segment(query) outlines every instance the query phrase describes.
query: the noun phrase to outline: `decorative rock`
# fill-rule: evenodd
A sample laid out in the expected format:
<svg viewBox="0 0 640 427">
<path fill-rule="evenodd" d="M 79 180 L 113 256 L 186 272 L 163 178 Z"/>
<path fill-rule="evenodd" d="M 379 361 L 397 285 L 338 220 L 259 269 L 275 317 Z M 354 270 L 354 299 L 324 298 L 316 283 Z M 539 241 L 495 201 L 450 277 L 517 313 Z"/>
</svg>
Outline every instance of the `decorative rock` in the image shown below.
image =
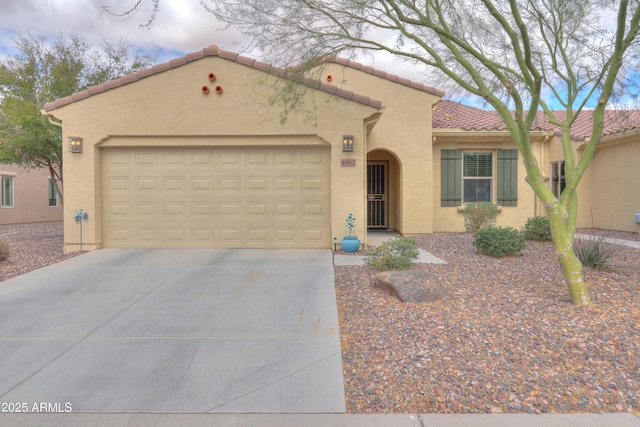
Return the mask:
<svg viewBox="0 0 640 427">
<path fill-rule="evenodd" d="M 375 279 L 376 286 L 395 296 L 402 302 L 418 303 L 422 302 L 439 300 L 445 296 L 446 292 L 444 287 L 437 276 L 429 272 L 423 271 L 391 271 L 376 274 Z"/>
</svg>

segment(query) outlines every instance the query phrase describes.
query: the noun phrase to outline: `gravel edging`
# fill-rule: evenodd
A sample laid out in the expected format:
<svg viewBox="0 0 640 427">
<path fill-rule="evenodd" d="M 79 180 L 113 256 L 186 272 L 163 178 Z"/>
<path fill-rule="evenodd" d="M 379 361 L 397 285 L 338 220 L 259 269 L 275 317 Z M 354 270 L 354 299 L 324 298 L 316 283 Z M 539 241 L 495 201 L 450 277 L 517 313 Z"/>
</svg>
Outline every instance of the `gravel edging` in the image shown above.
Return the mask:
<svg viewBox="0 0 640 427">
<path fill-rule="evenodd" d="M 573 307 L 551 243 L 529 242 L 523 256 L 495 259 L 477 254 L 472 244 L 472 236 L 463 232 L 420 236 L 416 239 L 421 248 L 447 261 L 447 265 L 426 264 L 414 266 L 439 276 L 448 293 L 443 300 L 417 304 L 405 304 L 374 286 L 373 275 L 377 272 L 368 266 L 335 266 L 337 300 L 340 318 L 347 411 L 354 413 L 502 413 L 629 412 L 640 408 L 640 250 L 616 245 L 616 256 L 606 271 L 584 270 L 594 305 L 590 307 Z"/>
<path fill-rule="evenodd" d="M 49 222 L 7 225 L 0 225 L 0 238 L 5 238 L 9 240 L 11 254 L 9 260 L 0 263 L 0 281 L 6 280 L 78 255 L 79 252 L 67 254 L 63 254 L 64 235 L 62 221 Z"/>
</svg>

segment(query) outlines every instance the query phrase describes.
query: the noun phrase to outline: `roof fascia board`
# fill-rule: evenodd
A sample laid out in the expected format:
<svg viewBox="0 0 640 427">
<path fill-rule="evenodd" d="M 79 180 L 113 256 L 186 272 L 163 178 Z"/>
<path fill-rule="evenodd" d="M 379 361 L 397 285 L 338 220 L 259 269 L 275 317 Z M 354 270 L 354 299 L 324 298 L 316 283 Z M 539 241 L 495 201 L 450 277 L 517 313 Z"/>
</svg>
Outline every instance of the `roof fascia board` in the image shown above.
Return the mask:
<svg viewBox="0 0 640 427">
<path fill-rule="evenodd" d="M 608 136 L 602 138 L 599 145 L 598 145 L 597 149 L 606 148 L 623 144 L 638 142 L 640 141 L 640 130 L 632 130 Z M 582 151 L 585 149 L 590 141 L 590 138 L 585 138 L 582 142 L 577 148 L 577 150 Z"/>
<path fill-rule="evenodd" d="M 487 140 L 486 139 L 510 140 L 514 140 L 509 131 L 486 131 L 480 130 L 476 131 L 457 128 L 450 128 L 446 129 L 442 128 L 436 128 L 432 132 L 434 143 L 454 140 L 465 140 L 472 139 L 476 141 L 479 139 Z M 548 141 L 553 134 L 553 132 L 543 131 L 531 131 L 529 134 L 531 140 L 539 140 L 543 142 Z"/>
</svg>

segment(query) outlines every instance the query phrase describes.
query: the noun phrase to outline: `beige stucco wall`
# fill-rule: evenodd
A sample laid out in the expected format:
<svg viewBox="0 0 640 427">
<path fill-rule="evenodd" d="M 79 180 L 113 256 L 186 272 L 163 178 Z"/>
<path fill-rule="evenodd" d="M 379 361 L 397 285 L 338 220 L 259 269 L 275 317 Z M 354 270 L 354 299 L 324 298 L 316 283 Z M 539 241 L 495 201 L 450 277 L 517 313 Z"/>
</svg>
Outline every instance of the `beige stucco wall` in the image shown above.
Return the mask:
<svg viewBox="0 0 640 427">
<path fill-rule="evenodd" d="M 621 136 L 604 138 L 595 153 L 589 165 L 578 186 L 577 198 L 578 202 L 577 228 L 594 228 L 638 232 L 638 226 L 634 221 L 634 213 L 640 213 L 640 175 L 635 172 L 636 166 L 640 160 L 640 136 L 631 133 Z M 550 169 L 550 162 L 564 160 L 561 143 L 559 137 L 555 136 L 549 142 L 543 170 L 548 183 Z M 574 142 L 572 146 L 576 162 L 582 154 L 581 147 L 584 143 Z"/>
<path fill-rule="evenodd" d="M 378 150 L 386 151 L 397 162 L 389 175 L 393 179 L 389 184 L 393 193 L 390 210 L 390 227 L 404 234 L 430 233 L 434 231 L 433 218 L 433 164 L 431 144 L 432 138 L 432 107 L 441 97 L 409 87 L 381 77 L 335 63 L 331 63 L 323 67 L 320 76 L 321 80 L 326 83 L 328 74 L 332 76 L 331 84 L 382 101 L 384 112 L 367 140 L 366 152 L 372 153 L 371 160 L 379 159 L 381 154 Z"/>
<path fill-rule="evenodd" d="M 202 59 L 87 98 L 50 112 L 63 122 L 65 177 L 65 251 L 77 250 L 79 246 L 79 227 L 70 220 L 77 209 L 88 211 L 90 219 L 83 227 L 83 248 L 94 249 L 102 246 L 101 226 L 100 162 L 101 147 L 122 146 L 201 146 L 310 144 L 331 147 L 331 211 L 332 237 L 339 241 L 344 232 L 344 219 L 351 212 L 358 218 L 356 233 L 366 244 L 366 160 L 383 160 L 389 163 L 389 227 L 405 234 L 464 231 L 464 220 L 461 208 L 440 206 L 440 153 L 442 149 L 515 149 L 507 133 L 471 132 L 431 128 L 432 106 L 440 97 L 356 69 L 333 63 L 320 70 L 319 77 L 326 84 L 326 75 L 332 75 L 331 84 L 381 101 L 384 108 L 378 109 L 310 88 L 304 108 L 289 113 L 286 122 L 281 122 L 281 105 L 269 103 L 269 96 L 280 88 L 281 79 L 244 65 L 218 57 L 207 57 Z M 640 159 L 640 144 L 627 142 L 602 144 L 579 189 L 579 226 L 590 226 L 592 206 L 598 227 L 634 231 L 633 212 L 640 212 L 636 198 L 627 197 L 639 188 L 638 175 L 631 172 Z M 518 170 L 518 206 L 501 208 L 497 225 L 520 228 L 529 217 L 544 212 L 525 180 L 526 174 L 521 155 Z M 563 158 L 557 137 L 546 140 L 538 136 L 533 148 L 544 175 L 548 180 L 549 162 Z M 84 153 L 75 155 L 65 150 L 68 136 L 83 137 Z M 354 153 L 342 153 L 342 135 L 354 135 Z M 620 202 L 610 207 L 599 197 L 605 194 Z M 341 159 L 354 159 L 356 167 L 342 167 Z M 212 91 L 205 96 L 201 91 L 202 85 L 208 85 Z M 208 81 L 210 71 L 218 75 L 215 82 Z M 217 84 L 224 89 L 220 96 L 213 90 Z"/>
<path fill-rule="evenodd" d="M 26 169 L 11 165 L 0 164 L 0 175 L 13 176 L 14 192 L 14 207 L 0 207 L 0 225 L 10 224 L 55 221 L 59 221 L 63 219 L 63 211 L 60 198 L 58 198 L 58 206 L 53 207 L 49 205 L 49 184 L 50 174 L 48 169 Z"/>
<path fill-rule="evenodd" d="M 258 144 L 276 145 L 286 143 L 298 135 L 302 140 L 331 146 L 332 190 L 332 234 L 339 240 L 343 233 L 344 220 L 348 212 L 365 219 L 364 181 L 366 136 L 365 123 L 375 119 L 378 109 L 315 90 L 302 110 L 290 113 L 285 124 L 281 123 L 279 105 L 270 106 L 267 98 L 281 80 L 250 67 L 218 57 L 205 58 L 87 98 L 49 112 L 63 122 L 65 181 L 65 218 L 71 218 L 76 210 L 83 209 L 91 215 L 83 230 L 84 249 L 101 248 L 100 211 L 100 147 L 113 145 L 138 146 L 146 144 L 195 146 L 199 145 Z M 79 227 L 70 221 L 65 221 L 65 247 L 67 251 L 77 250 L 79 245 Z M 69 135 L 83 137 L 83 153 L 70 153 L 65 149 Z M 342 153 L 342 138 L 345 134 L 354 135 L 354 153 Z M 356 158 L 356 167 L 340 167 L 342 158 Z M 365 221 L 358 221 L 356 233 L 365 236 Z M 201 91 L 202 85 L 210 85 L 211 92 L 205 96 Z M 208 81 L 209 72 L 216 73 L 216 82 Z M 213 89 L 218 84 L 224 89 L 218 96 Z M 260 138 L 269 134 L 268 140 Z"/>
<path fill-rule="evenodd" d="M 634 232 L 640 231 L 639 225 L 634 222 L 634 213 L 640 213 L 640 175 L 637 171 L 637 166 L 640 162 L 640 135 L 629 135 L 615 139 L 604 139 L 595 154 L 579 186 L 578 199 L 579 204 L 578 221 L 577 227 L 588 228 L 594 226 L 598 228 Z"/>
<path fill-rule="evenodd" d="M 434 173 L 433 177 L 434 183 L 434 232 L 458 232 L 465 231 L 464 225 L 463 204 L 459 207 L 453 206 L 442 207 L 440 202 L 441 192 L 441 167 L 440 162 L 441 150 L 450 149 L 473 150 L 483 151 L 490 150 L 494 152 L 498 149 L 515 149 L 516 147 L 509 136 L 503 135 L 484 135 L 479 134 L 474 137 L 472 133 L 467 132 L 464 136 L 437 136 L 434 148 Z M 525 223 L 527 218 L 535 216 L 536 208 L 536 196 L 526 181 L 526 172 L 520 152 L 518 158 L 518 202 L 517 206 L 500 207 L 497 219 L 497 226 L 508 226 L 520 229 Z M 493 182 L 493 202 L 496 203 L 496 178 Z M 496 158 L 494 154 L 494 178 L 496 175 Z"/>
</svg>

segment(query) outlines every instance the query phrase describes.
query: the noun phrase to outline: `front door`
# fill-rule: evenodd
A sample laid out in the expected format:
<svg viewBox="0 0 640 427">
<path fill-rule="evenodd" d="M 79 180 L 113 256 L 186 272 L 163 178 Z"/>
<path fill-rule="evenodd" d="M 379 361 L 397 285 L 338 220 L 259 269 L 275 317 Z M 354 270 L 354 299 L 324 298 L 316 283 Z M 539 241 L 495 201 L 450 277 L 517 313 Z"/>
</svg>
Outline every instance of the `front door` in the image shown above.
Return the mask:
<svg viewBox="0 0 640 427">
<path fill-rule="evenodd" d="M 372 161 L 367 163 L 367 228 L 374 229 L 387 229 L 388 224 L 387 219 L 388 215 L 387 196 L 387 162 L 383 161 Z"/>
</svg>

